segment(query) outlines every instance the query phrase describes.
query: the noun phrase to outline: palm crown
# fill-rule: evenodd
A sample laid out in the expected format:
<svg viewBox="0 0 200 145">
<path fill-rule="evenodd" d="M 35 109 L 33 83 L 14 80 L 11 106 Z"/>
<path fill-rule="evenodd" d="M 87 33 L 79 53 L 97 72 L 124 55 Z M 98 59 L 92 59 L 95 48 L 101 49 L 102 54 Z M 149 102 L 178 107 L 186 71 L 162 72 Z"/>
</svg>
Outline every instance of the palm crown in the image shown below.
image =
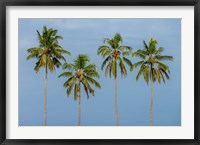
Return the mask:
<svg viewBox="0 0 200 145">
<path fill-rule="evenodd" d="M 162 47 L 156 48 L 157 42 L 155 39 L 151 38 L 148 45 L 147 45 L 145 41 L 143 41 L 145 49 L 139 50 L 133 53 L 133 55 L 142 58 L 142 60 L 141 60 L 136 63 L 132 65 L 131 70 L 132 72 L 136 67 L 140 66 L 139 72 L 138 73 L 136 77 L 136 79 L 137 81 L 142 74 L 143 74 L 144 79 L 148 84 L 149 80 L 154 81 L 152 82 L 158 81 L 159 84 L 161 81 L 165 82 L 165 78 L 169 79 L 169 72 L 170 74 L 169 66 L 160 61 L 164 60 L 168 60 L 173 61 L 173 57 L 172 56 L 162 55 L 161 54 L 164 50 L 164 48 Z"/>
<path fill-rule="evenodd" d="M 113 39 L 105 38 L 103 42 L 108 44 L 108 46 L 106 45 L 100 46 L 98 50 L 98 55 L 100 55 L 104 58 L 105 58 L 101 67 L 102 71 L 107 63 L 107 65 L 105 71 L 105 73 L 106 77 L 109 71 L 110 78 L 113 75 L 115 79 L 117 76 L 117 61 L 119 61 L 119 66 L 121 73 L 122 76 L 126 77 L 127 75 L 126 66 L 125 68 L 124 61 L 130 68 L 132 65 L 132 64 L 130 60 L 125 56 L 127 56 L 131 54 L 132 48 L 128 46 L 123 46 L 119 44 L 123 42 L 121 35 L 118 33 L 117 32 Z"/>
<path fill-rule="evenodd" d="M 100 84 L 94 79 L 92 78 L 100 78 L 100 76 L 98 72 L 97 73 L 97 68 L 95 64 L 86 64 L 90 61 L 88 57 L 89 56 L 87 56 L 83 54 L 79 54 L 77 58 L 78 59 L 75 59 L 73 64 L 66 63 L 63 65 L 63 69 L 67 69 L 67 71 L 59 75 L 59 77 L 66 77 L 68 78 L 64 84 L 64 87 L 68 88 L 66 92 L 68 96 L 70 95 L 73 88 L 74 86 L 74 98 L 76 101 L 79 97 L 80 90 L 81 84 L 84 86 L 84 89 L 87 96 L 89 99 L 89 93 L 91 93 L 94 97 L 94 90 L 91 86 L 90 84 L 93 84 L 95 87 L 100 88 L 101 88 Z"/>
<path fill-rule="evenodd" d="M 51 29 L 47 29 L 47 28 L 45 25 L 43 28 L 42 36 L 38 30 L 37 32 L 38 36 L 40 45 L 37 47 L 31 48 L 27 50 L 29 54 L 27 57 L 28 61 L 31 58 L 37 58 L 38 60 L 34 69 L 37 73 L 41 67 L 45 67 L 46 65 L 46 69 L 48 68 L 51 72 L 55 70 L 55 65 L 57 68 L 62 65 L 61 64 L 60 60 L 62 60 L 66 61 L 62 54 L 66 54 L 70 55 L 70 51 L 69 53 L 68 51 L 63 49 L 58 43 L 58 40 L 63 38 L 62 37 L 57 35 L 57 30 Z"/>
</svg>

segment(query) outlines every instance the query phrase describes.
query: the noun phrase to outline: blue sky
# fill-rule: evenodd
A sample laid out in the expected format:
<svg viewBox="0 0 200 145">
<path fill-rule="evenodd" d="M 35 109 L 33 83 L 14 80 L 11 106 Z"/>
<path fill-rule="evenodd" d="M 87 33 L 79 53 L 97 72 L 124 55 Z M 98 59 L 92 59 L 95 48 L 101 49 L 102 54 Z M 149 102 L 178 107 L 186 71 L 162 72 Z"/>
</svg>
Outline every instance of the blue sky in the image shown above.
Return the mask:
<svg viewBox="0 0 200 145">
<path fill-rule="evenodd" d="M 42 32 L 44 24 L 49 28 L 58 29 L 58 35 L 63 36 L 63 40 L 59 41 L 61 46 L 71 52 L 71 56 L 66 56 L 67 61 L 71 62 L 77 57 L 79 53 L 87 54 L 90 58 L 91 62 L 97 64 L 101 77 L 99 81 L 103 89 L 95 89 L 95 96 L 88 99 L 82 90 L 81 115 L 81 126 L 115 126 L 114 100 L 114 78 L 105 78 L 104 72 L 100 68 L 103 61 L 101 57 L 97 55 L 97 50 L 99 46 L 103 45 L 103 38 L 107 37 L 111 38 L 118 32 L 123 38 L 123 45 L 131 46 L 135 50 L 144 48 L 142 41 L 148 41 L 152 37 L 157 39 L 158 45 L 167 49 L 163 52 L 167 55 L 171 55 L 175 58 L 174 62 L 165 62 L 171 69 L 170 80 L 160 84 L 156 83 L 154 87 L 155 96 L 153 110 L 153 125 L 158 126 L 181 126 L 181 19 L 21 19 L 19 21 L 19 126 L 43 126 L 43 108 L 44 80 L 45 78 L 44 69 L 42 69 L 36 74 L 34 70 L 36 59 L 26 61 L 27 49 L 39 45 L 36 29 Z M 138 70 L 137 68 L 134 72 L 128 72 L 128 77 L 124 78 L 118 77 L 118 100 L 119 122 L 119 126 L 149 126 L 150 88 L 144 81 L 142 77 L 137 82 L 135 78 Z M 62 71 L 61 67 L 54 72 L 48 74 L 47 93 L 47 125 L 52 126 L 76 126 L 78 117 L 78 102 L 73 99 L 73 92 L 68 99 L 64 86 L 65 78 L 57 78 Z M 133 63 L 139 59 L 130 57 Z"/>
</svg>

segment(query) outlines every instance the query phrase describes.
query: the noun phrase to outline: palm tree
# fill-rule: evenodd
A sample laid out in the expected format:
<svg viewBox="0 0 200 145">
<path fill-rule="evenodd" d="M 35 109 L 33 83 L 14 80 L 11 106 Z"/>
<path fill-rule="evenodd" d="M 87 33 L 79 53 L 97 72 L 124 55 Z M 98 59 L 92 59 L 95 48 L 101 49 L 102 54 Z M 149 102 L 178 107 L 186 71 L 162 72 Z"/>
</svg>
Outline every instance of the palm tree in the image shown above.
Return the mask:
<svg viewBox="0 0 200 145">
<path fill-rule="evenodd" d="M 141 58 L 142 60 L 139 61 L 132 65 L 131 70 L 132 71 L 139 66 L 140 66 L 139 72 L 138 73 L 136 77 L 136 79 L 137 81 L 142 74 L 146 83 L 148 84 L 150 80 L 151 93 L 150 110 L 150 126 L 152 126 L 153 122 L 153 115 L 152 110 L 153 112 L 154 91 L 154 86 L 153 88 L 154 82 L 158 81 L 159 85 L 160 84 L 162 80 L 165 84 L 165 78 L 169 80 L 170 79 L 169 74 L 170 73 L 169 66 L 168 66 L 161 61 L 166 60 L 174 61 L 172 56 L 162 55 L 161 54 L 164 50 L 164 48 L 162 47 L 156 48 L 157 42 L 155 39 L 151 38 L 148 45 L 147 45 L 145 41 L 143 41 L 145 49 L 139 50 L 133 53 L 133 56 L 136 56 Z"/>
<path fill-rule="evenodd" d="M 77 58 L 78 59 L 75 59 L 73 64 L 66 63 L 63 65 L 63 69 L 67 69 L 67 71 L 59 75 L 58 77 L 66 77 L 68 78 L 64 84 L 63 86 L 68 89 L 67 90 L 66 93 L 68 97 L 71 93 L 71 92 L 74 87 L 74 100 L 78 100 L 78 126 L 80 126 L 80 122 L 81 104 L 81 85 L 83 86 L 88 99 L 89 99 L 89 93 L 91 93 L 94 97 L 94 90 L 91 86 L 91 84 L 100 89 L 101 87 L 99 83 L 94 79 L 92 78 L 100 78 L 100 76 L 98 72 L 97 73 L 97 68 L 95 64 L 89 64 L 89 65 L 86 63 L 90 61 L 89 57 L 83 54 L 79 54 Z"/>
<path fill-rule="evenodd" d="M 61 64 L 60 60 L 66 61 L 62 54 L 66 54 L 70 55 L 70 52 L 69 52 L 65 50 L 59 45 L 58 40 L 63 38 L 61 36 L 57 35 L 57 30 L 50 28 L 52 29 L 47 29 L 46 25 L 45 27 L 44 25 L 42 35 L 38 30 L 37 32 L 39 40 L 39 45 L 38 47 L 30 48 L 27 50 L 29 54 L 27 57 L 27 61 L 28 60 L 32 58 L 36 58 L 37 60 L 34 70 L 36 71 L 36 74 L 40 69 L 41 68 L 45 67 L 45 72 L 44 91 L 44 126 L 48 125 L 47 124 L 46 113 L 47 107 L 46 109 L 47 104 L 46 103 L 47 99 L 46 94 L 47 96 L 47 81 L 48 71 L 49 69 L 52 73 L 55 69 L 55 67 L 58 68 L 62 65 Z"/>
<path fill-rule="evenodd" d="M 132 64 L 131 62 L 126 56 L 130 55 L 132 51 L 132 48 L 128 46 L 124 46 L 120 45 L 122 42 L 122 38 L 120 34 L 118 33 L 116 33 L 114 37 L 112 39 L 106 38 L 104 39 L 104 43 L 106 43 L 109 45 L 104 45 L 99 47 L 98 50 L 98 55 L 102 54 L 101 55 L 104 60 L 101 67 L 102 71 L 104 69 L 105 65 L 107 65 L 105 69 L 105 74 L 106 78 L 109 72 L 110 77 L 113 76 L 114 78 L 114 86 L 115 90 L 114 97 L 114 103 L 116 122 L 116 126 L 118 126 L 118 116 L 117 97 L 117 67 L 119 64 L 119 68 L 121 72 L 121 76 L 127 77 L 127 72 L 124 62 L 130 67 L 132 66 Z"/>
</svg>

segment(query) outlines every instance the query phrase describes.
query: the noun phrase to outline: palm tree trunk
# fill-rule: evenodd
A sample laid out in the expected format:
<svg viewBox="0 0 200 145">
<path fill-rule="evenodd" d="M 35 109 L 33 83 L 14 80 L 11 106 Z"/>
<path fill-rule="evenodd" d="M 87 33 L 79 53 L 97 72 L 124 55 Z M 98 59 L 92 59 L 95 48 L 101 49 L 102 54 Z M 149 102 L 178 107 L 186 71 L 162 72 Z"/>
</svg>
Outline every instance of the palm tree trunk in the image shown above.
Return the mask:
<svg viewBox="0 0 200 145">
<path fill-rule="evenodd" d="M 117 82 L 116 77 L 114 81 L 115 89 L 114 102 L 115 110 L 116 122 L 116 126 L 118 126 L 118 112 L 117 99 Z"/>
<path fill-rule="evenodd" d="M 152 79 L 151 82 L 151 96 L 150 109 L 150 126 L 152 126 L 153 122 L 153 108 L 154 94 L 153 81 Z"/>
<path fill-rule="evenodd" d="M 80 90 L 79 93 L 79 98 L 78 102 L 79 100 L 78 105 L 78 126 L 80 126 L 80 122 L 81 112 L 81 94 L 80 96 L 81 92 Z"/>
<path fill-rule="evenodd" d="M 46 116 L 47 112 L 47 76 L 48 74 L 47 69 L 47 65 L 46 63 L 46 67 L 45 70 L 46 68 L 45 75 L 44 88 L 44 126 L 48 125 L 47 124 L 47 118 L 46 120 L 47 116 L 46 118 L 47 114 Z"/>
</svg>

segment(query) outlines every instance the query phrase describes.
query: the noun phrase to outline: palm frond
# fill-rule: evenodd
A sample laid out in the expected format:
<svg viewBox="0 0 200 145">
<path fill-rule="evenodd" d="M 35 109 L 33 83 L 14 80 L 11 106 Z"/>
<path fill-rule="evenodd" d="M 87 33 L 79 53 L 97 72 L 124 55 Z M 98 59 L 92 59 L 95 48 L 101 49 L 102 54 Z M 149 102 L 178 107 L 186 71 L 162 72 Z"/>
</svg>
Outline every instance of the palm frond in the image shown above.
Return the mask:
<svg viewBox="0 0 200 145">
<path fill-rule="evenodd" d="M 38 54 L 33 53 L 29 54 L 26 58 L 28 60 L 34 58 L 38 58 Z"/>
<path fill-rule="evenodd" d="M 62 77 L 72 77 L 73 75 L 73 73 L 71 72 L 65 72 L 63 73 L 62 73 L 58 76 L 59 78 Z"/>
<path fill-rule="evenodd" d="M 143 70 L 142 73 L 143 71 L 143 76 L 146 83 L 148 84 L 149 80 L 149 69 L 150 69 L 148 65 L 144 66 Z"/>
<path fill-rule="evenodd" d="M 66 54 L 70 55 L 72 54 L 68 51 L 63 49 L 56 49 L 56 51 L 60 52 L 62 54 Z"/>
<path fill-rule="evenodd" d="M 84 77 L 82 77 L 81 82 L 88 88 L 90 93 L 92 93 L 93 97 L 94 95 L 94 91 L 88 82 L 88 80 Z"/>
<path fill-rule="evenodd" d="M 100 90 L 101 86 L 100 85 L 97 81 L 90 77 L 86 76 L 85 75 L 86 80 L 91 83 L 95 85 L 95 87 L 99 88 Z"/>
<path fill-rule="evenodd" d="M 112 74 L 114 77 L 115 79 L 117 76 L 117 63 L 116 59 L 112 59 L 114 60 L 111 62 L 111 70 Z"/>
<path fill-rule="evenodd" d="M 103 62 L 101 67 L 102 71 L 107 62 L 111 60 L 111 56 L 108 56 Z"/>
<path fill-rule="evenodd" d="M 132 62 L 128 59 L 129 58 L 123 57 L 124 62 L 130 67 L 132 66 Z"/>
<path fill-rule="evenodd" d="M 80 87 L 80 83 L 76 83 L 75 85 L 74 92 L 74 100 L 78 100 L 80 96 L 79 97 Z"/>
<path fill-rule="evenodd" d="M 68 78 L 67 81 L 62 85 L 66 88 L 74 83 L 76 79 L 73 75 L 72 77 Z"/>
<path fill-rule="evenodd" d="M 157 64 L 159 68 L 165 70 L 165 71 L 169 69 L 169 67 L 165 64 L 159 61 L 156 61 L 156 65 Z"/>
<path fill-rule="evenodd" d="M 106 51 L 111 51 L 112 53 L 112 49 L 110 47 L 106 46 L 100 46 L 98 49 L 97 53 L 98 55 L 104 53 Z"/>
<path fill-rule="evenodd" d="M 55 57 L 53 57 L 53 64 L 58 68 L 62 65 L 60 61 Z"/>
<path fill-rule="evenodd" d="M 62 67 L 64 69 L 74 70 L 75 68 L 76 67 L 72 64 L 66 63 L 64 63 Z"/>
<path fill-rule="evenodd" d="M 74 86 L 74 83 L 73 83 L 69 85 L 66 91 L 67 96 L 69 97 Z"/>
<path fill-rule="evenodd" d="M 85 66 L 88 64 L 86 63 L 90 61 L 90 60 L 88 56 L 84 54 L 79 54 L 77 58 L 77 59 L 74 60 L 74 64 L 78 69 L 82 69 L 86 67 Z"/>
<path fill-rule="evenodd" d="M 98 72 L 93 70 L 89 70 L 91 71 L 84 71 L 85 75 L 89 77 L 93 77 L 100 78 L 100 76 Z"/>
<path fill-rule="evenodd" d="M 155 52 L 154 54 L 156 55 L 159 54 L 160 54 L 166 49 L 162 47 L 159 47 Z"/>
<path fill-rule="evenodd" d="M 106 67 L 105 72 L 105 77 L 107 77 L 108 73 L 109 71 L 110 73 L 111 67 L 111 63 L 110 61 Z M 111 76 L 111 75 L 110 74 L 110 76 Z"/>
<path fill-rule="evenodd" d="M 114 37 L 114 41 L 113 39 L 114 43 L 114 47 L 117 48 L 119 47 L 119 43 L 123 41 L 121 35 L 118 33 L 116 33 Z"/>
<path fill-rule="evenodd" d="M 138 73 L 136 77 L 136 80 L 139 80 L 139 78 L 143 72 L 144 66 L 143 64 L 140 68 L 140 71 L 139 69 Z"/>
<path fill-rule="evenodd" d="M 144 62 L 144 60 L 140 61 L 139 61 L 131 66 L 130 70 L 132 71 L 140 65 L 142 65 Z"/>
<path fill-rule="evenodd" d="M 164 74 L 167 79 L 169 80 L 170 78 L 168 74 L 165 70 L 161 69 L 161 70 Z"/>
<path fill-rule="evenodd" d="M 134 49 L 132 47 L 128 46 L 119 46 L 118 50 L 123 51 L 121 52 L 126 51 L 132 52 L 131 51 Z"/>
<path fill-rule="evenodd" d="M 121 76 L 127 77 L 125 76 L 127 76 L 127 72 L 124 64 L 121 58 L 119 57 L 117 58 L 120 60 L 119 65 L 119 67 L 121 71 Z"/>
<path fill-rule="evenodd" d="M 47 57 L 47 64 L 50 71 L 53 72 L 55 70 L 54 65 L 54 64 L 53 60 L 49 57 Z"/>
<path fill-rule="evenodd" d="M 147 51 L 142 50 L 138 50 L 138 51 L 132 53 L 132 56 L 141 57 L 139 58 L 145 59 L 148 55 Z"/>
<path fill-rule="evenodd" d="M 87 65 L 84 69 L 84 71 L 97 70 L 97 66 L 96 65 L 92 63 L 92 64 Z"/>
<path fill-rule="evenodd" d="M 155 58 L 160 61 L 164 60 L 168 60 L 173 61 L 175 59 L 171 56 L 168 56 L 156 55 Z"/>
<path fill-rule="evenodd" d="M 46 63 L 46 55 L 42 55 L 42 56 L 38 61 L 36 64 L 35 68 L 34 69 L 36 72 L 37 73 L 41 67 L 44 67 Z"/>
<path fill-rule="evenodd" d="M 143 39 L 143 43 L 146 50 L 148 50 L 148 46 L 144 40 Z"/>
</svg>

